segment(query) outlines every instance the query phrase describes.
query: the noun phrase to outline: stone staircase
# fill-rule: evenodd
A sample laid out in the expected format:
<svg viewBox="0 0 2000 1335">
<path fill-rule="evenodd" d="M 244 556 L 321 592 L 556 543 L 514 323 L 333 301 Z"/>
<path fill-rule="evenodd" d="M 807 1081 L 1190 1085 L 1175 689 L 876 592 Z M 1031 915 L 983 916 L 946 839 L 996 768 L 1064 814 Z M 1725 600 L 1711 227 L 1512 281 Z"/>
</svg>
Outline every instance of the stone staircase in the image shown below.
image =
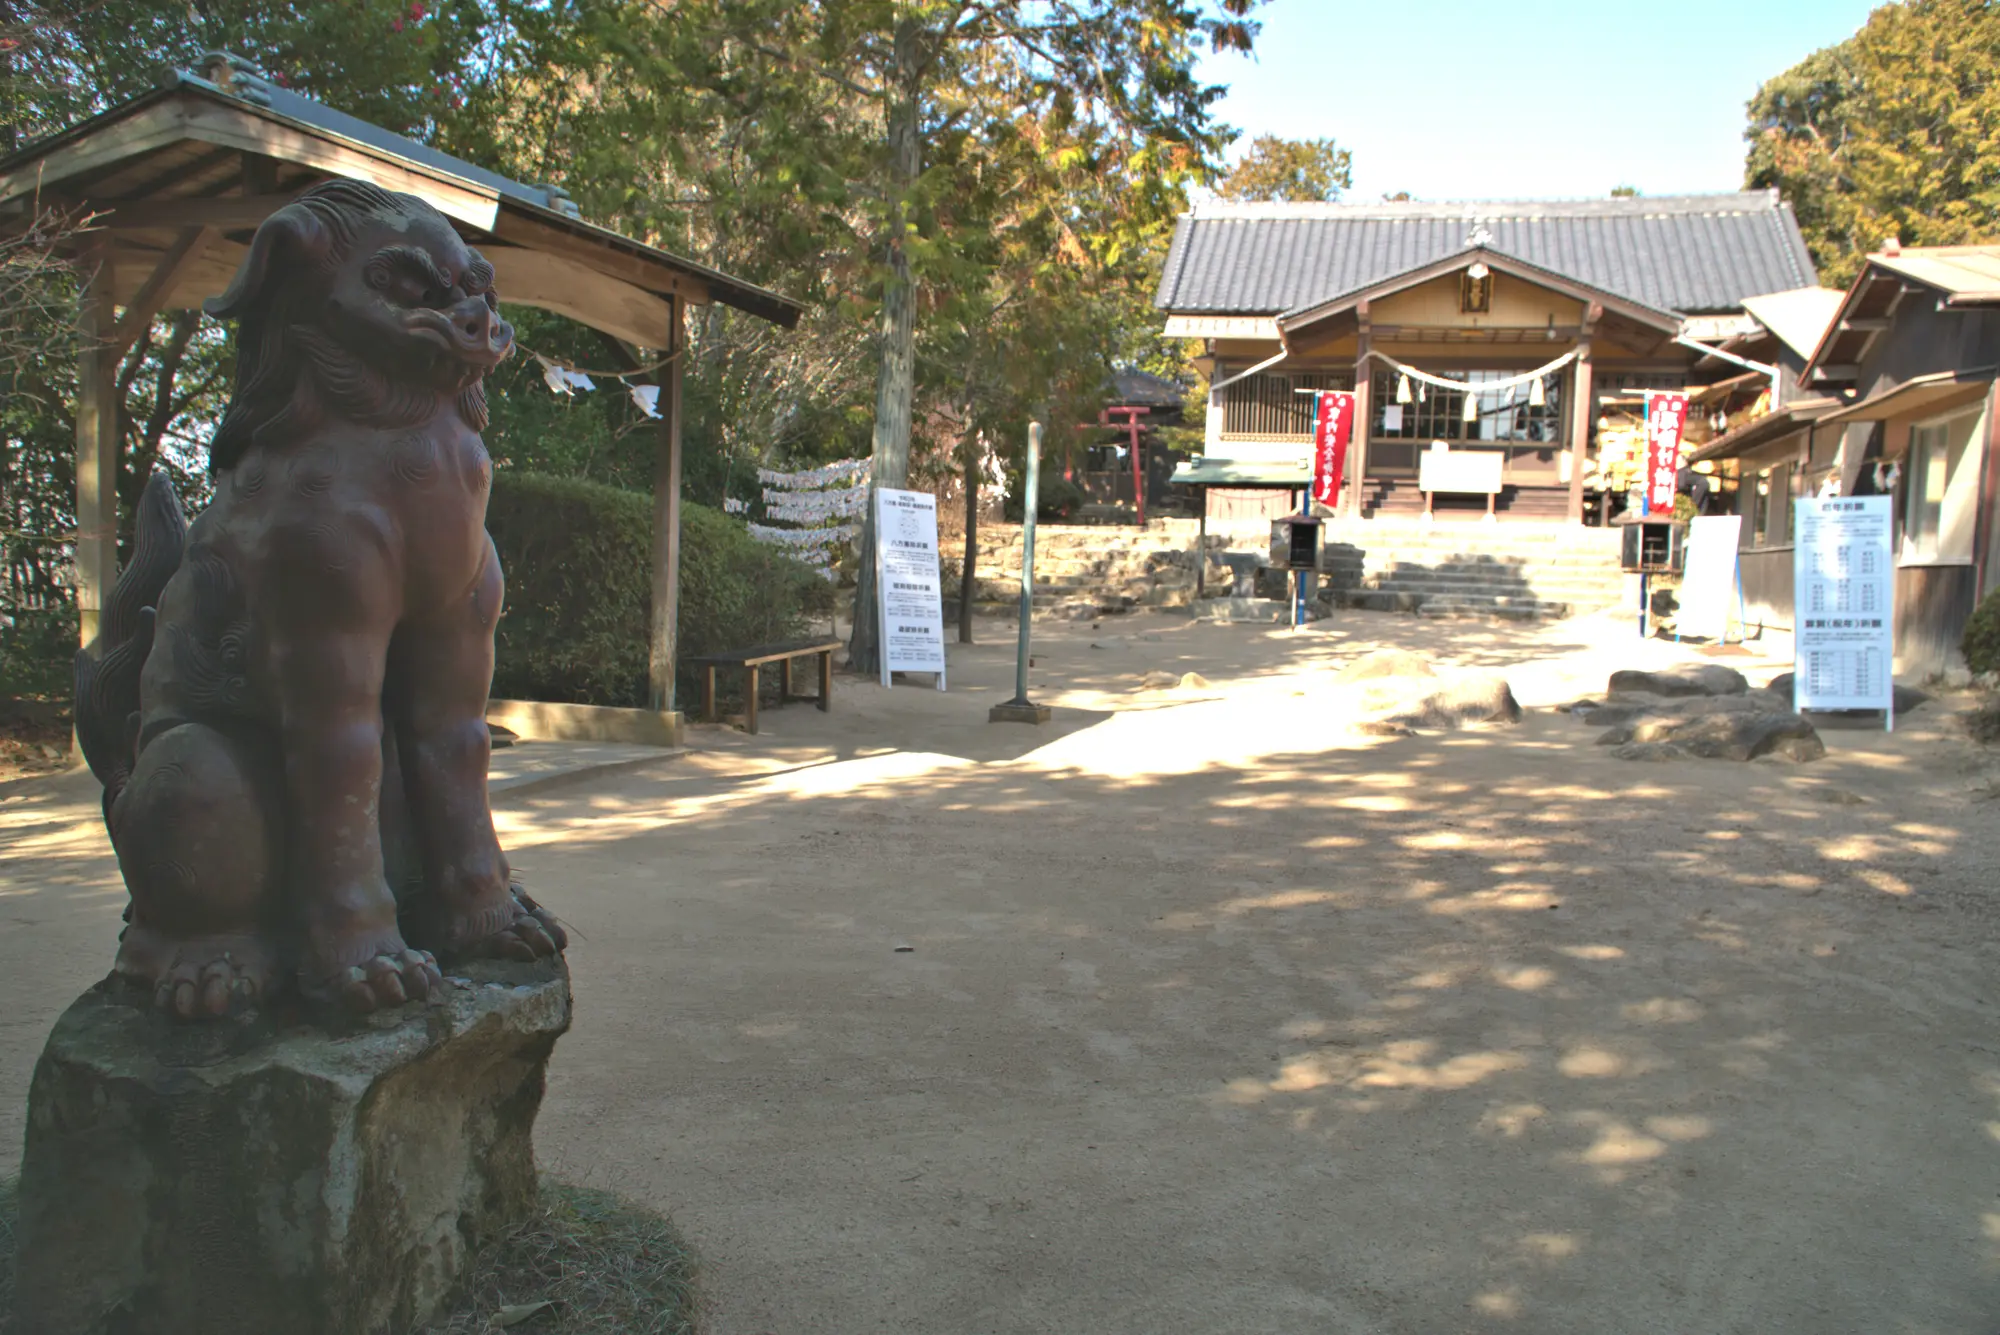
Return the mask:
<svg viewBox="0 0 2000 1335">
<path fill-rule="evenodd" d="M 1328 521 L 1319 597 L 1340 606 L 1445 617 L 1466 616 L 1528 620 L 1564 617 L 1616 604 L 1624 597 L 1616 531 L 1555 524 L 1398 521 Z M 1034 606 L 1037 614 L 1090 618 L 1145 609 L 1190 609 L 1197 603 L 1194 524 L 1167 520 L 1141 531 L 1111 527 L 1038 526 Z M 988 526 L 980 534 L 974 602 L 976 611 L 1012 616 L 1018 609 L 1021 549 L 1018 526 Z M 1206 594 L 1212 598 L 1230 595 L 1240 573 L 1267 560 L 1267 534 L 1208 534 Z M 960 582 L 960 557 L 947 549 L 942 560 L 948 617 L 954 614 Z M 1255 580 L 1260 595 L 1278 595 L 1284 585 L 1275 572 L 1263 571 Z"/>
<path fill-rule="evenodd" d="M 1327 526 L 1323 581 L 1336 605 L 1437 616 L 1485 616 L 1518 619 L 1560 618 L 1614 605 L 1624 597 L 1624 577 L 1620 569 L 1617 530 L 1557 524 L 1375 521 L 1331 521 Z"/>
</svg>

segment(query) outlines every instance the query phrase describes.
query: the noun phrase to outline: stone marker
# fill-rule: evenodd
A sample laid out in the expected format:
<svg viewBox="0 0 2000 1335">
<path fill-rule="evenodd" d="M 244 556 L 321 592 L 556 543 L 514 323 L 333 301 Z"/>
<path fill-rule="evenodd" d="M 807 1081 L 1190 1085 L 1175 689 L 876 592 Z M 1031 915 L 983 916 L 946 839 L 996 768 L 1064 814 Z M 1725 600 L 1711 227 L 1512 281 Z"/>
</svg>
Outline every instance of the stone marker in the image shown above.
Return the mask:
<svg viewBox="0 0 2000 1335">
<path fill-rule="evenodd" d="M 17 1329 L 42 1335 L 394 1335 L 430 1319 L 476 1250 L 533 1209 L 537 1184 L 531 1137 L 550 1051 L 571 1020 L 568 975 L 560 957 L 529 963 L 478 961 L 445 985 L 442 1003 L 377 1014 L 344 1033 L 254 1019 L 181 1026 L 151 1007 L 151 994 L 115 977 L 80 997 L 58 1021 L 34 1073 L 20 1192 Z"/>
</svg>

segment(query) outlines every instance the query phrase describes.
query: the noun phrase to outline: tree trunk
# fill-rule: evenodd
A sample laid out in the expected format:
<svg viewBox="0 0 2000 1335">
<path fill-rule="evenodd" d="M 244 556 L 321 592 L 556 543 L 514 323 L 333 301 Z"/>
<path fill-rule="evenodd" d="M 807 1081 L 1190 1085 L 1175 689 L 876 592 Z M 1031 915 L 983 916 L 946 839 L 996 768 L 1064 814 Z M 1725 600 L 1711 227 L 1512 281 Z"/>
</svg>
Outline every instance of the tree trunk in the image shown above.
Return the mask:
<svg viewBox="0 0 2000 1335">
<path fill-rule="evenodd" d="M 963 474 L 965 493 L 964 553 L 962 567 L 958 625 L 958 641 L 963 644 L 974 644 L 972 612 L 976 581 L 978 504 L 983 433 L 975 431 L 966 436 L 963 447 Z"/>
<path fill-rule="evenodd" d="M 903 488 L 907 481 L 914 395 L 916 294 L 904 236 L 906 204 L 921 167 L 917 69 L 919 28 L 916 19 L 900 19 L 894 36 L 896 74 L 888 120 L 890 191 L 887 261 L 880 326 L 880 365 L 871 458 L 873 467 L 858 577 L 848 658 L 849 669 L 868 675 L 880 673 L 880 655 L 874 494 L 878 487 Z"/>
</svg>

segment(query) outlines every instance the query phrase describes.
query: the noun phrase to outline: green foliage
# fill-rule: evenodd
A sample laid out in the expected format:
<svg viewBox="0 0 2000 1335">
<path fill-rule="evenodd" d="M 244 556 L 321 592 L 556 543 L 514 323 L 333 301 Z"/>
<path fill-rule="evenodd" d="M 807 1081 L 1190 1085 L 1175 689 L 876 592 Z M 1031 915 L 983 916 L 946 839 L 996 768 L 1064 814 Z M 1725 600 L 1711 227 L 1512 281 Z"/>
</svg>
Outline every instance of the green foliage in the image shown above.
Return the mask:
<svg viewBox="0 0 2000 1335">
<path fill-rule="evenodd" d="M 2000 590 L 1995 590 L 1981 601 L 1968 619 L 1963 635 L 1961 647 L 1969 669 L 1976 674 L 2000 670 Z"/>
<path fill-rule="evenodd" d="M 1967 244 L 2000 238 L 2000 8 L 1986 0 L 1913 0 L 1880 6 L 1851 38 L 1814 54 L 1766 82 L 1750 102 L 1746 185 L 1779 188 L 1791 203 L 1824 282 L 1844 286 L 1888 236 L 1920 245 Z"/>
<path fill-rule="evenodd" d="M 1221 198 L 1248 201 L 1335 201 L 1352 185 L 1351 153 L 1329 138 L 1290 140 L 1269 134 L 1258 136 L 1216 189 Z"/>
<path fill-rule="evenodd" d="M 73 663 L 78 643 L 78 619 L 74 607 L 60 606 L 52 608 L 11 612 L 11 625 L 0 621 L 0 698 L 13 697 L 40 698 L 63 698 L 72 690 Z"/>
<path fill-rule="evenodd" d="M 506 605 L 496 637 L 495 697 L 635 707 L 646 704 L 651 598 L 651 499 L 645 494 L 577 479 L 497 469 L 487 519 L 507 580 Z M 789 638 L 804 632 L 808 615 L 822 615 L 831 607 L 831 589 L 814 571 L 752 540 L 740 522 L 702 505 L 683 507 L 678 650 L 683 662 L 699 654 Z M 693 686 L 693 674 L 682 672 L 682 690 Z"/>
</svg>

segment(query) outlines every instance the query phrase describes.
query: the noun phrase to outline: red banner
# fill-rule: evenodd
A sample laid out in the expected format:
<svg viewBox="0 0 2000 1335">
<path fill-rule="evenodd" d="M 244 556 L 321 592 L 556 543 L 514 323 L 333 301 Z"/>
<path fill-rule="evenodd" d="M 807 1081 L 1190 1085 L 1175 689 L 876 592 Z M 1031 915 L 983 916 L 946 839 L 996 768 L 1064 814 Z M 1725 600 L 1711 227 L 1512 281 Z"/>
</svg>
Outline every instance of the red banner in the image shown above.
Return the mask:
<svg viewBox="0 0 2000 1335">
<path fill-rule="evenodd" d="M 1346 455 L 1353 428 L 1356 405 L 1355 394 L 1350 391 L 1322 391 L 1316 398 L 1315 441 L 1312 481 L 1312 493 L 1314 501 L 1331 509 L 1336 507 L 1344 472 Z"/>
<path fill-rule="evenodd" d="M 1654 392 L 1647 395 L 1646 454 L 1646 508 L 1650 513 L 1671 514 L 1675 505 L 1676 477 L 1679 469 L 1681 439 L 1689 408 L 1689 396 L 1685 393 Z"/>
</svg>

